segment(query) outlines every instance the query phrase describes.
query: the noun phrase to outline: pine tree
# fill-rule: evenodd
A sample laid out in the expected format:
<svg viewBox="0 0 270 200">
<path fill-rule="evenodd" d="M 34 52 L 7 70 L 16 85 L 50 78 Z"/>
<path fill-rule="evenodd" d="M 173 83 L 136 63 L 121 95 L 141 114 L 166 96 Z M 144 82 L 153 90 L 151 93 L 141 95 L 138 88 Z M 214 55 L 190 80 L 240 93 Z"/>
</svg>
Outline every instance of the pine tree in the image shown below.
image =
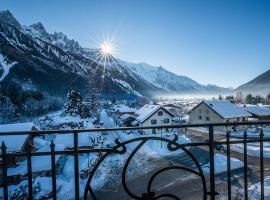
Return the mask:
<svg viewBox="0 0 270 200">
<path fill-rule="evenodd" d="M 266 98 L 266 104 L 270 104 L 270 93 L 269 93 Z"/>
<path fill-rule="evenodd" d="M 262 96 L 258 95 L 254 98 L 256 98 L 256 104 L 263 103 L 264 103 L 264 98 Z"/>
<path fill-rule="evenodd" d="M 253 104 L 253 98 L 252 94 L 248 94 L 245 99 L 245 103 L 248 104 Z"/>
<path fill-rule="evenodd" d="M 228 95 L 230 96 L 227 96 L 226 95 L 225 100 L 228 100 L 232 102 L 233 104 L 235 102 L 234 97 L 233 95 Z"/>
<path fill-rule="evenodd" d="M 221 95 L 219 95 L 218 98 L 218 100 L 223 100 L 223 96 Z"/>
<path fill-rule="evenodd" d="M 82 104 L 83 98 L 79 91 L 71 90 L 73 91 L 68 92 L 67 96 L 67 100 L 64 106 L 64 113 L 70 115 L 74 116 L 79 115 L 80 115 Z"/>
</svg>

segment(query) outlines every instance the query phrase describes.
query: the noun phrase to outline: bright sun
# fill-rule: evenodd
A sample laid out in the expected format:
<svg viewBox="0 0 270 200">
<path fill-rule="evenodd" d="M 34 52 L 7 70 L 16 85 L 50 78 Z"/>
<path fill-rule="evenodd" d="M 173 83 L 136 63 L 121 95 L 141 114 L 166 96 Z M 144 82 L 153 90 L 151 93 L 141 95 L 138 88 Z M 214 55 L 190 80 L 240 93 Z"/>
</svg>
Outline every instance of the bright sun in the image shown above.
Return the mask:
<svg viewBox="0 0 270 200">
<path fill-rule="evenodd" d="M 107 42 L 103 42 L 100 46 L 101 53 L 104 55 L 109 55 L 113 53 L 113 48 L 111 43 Z"/>
</svg>

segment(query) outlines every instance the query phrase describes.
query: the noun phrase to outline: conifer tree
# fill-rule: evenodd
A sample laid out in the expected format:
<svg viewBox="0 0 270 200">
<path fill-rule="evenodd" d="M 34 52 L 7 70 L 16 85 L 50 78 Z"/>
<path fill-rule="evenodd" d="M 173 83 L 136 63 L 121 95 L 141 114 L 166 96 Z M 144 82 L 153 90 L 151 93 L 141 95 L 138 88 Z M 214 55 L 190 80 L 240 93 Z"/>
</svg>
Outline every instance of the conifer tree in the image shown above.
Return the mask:
<svg viewBox="0 0 270 200">
<path fill-rule="evenodd" d="M 83 98 L 79 91 L 71 90 L 67 95 L 67 100 L 64 106 L 64 113 L 70 115 L 75 116 L 80 114 L 82 105 Z"/>
</svg>

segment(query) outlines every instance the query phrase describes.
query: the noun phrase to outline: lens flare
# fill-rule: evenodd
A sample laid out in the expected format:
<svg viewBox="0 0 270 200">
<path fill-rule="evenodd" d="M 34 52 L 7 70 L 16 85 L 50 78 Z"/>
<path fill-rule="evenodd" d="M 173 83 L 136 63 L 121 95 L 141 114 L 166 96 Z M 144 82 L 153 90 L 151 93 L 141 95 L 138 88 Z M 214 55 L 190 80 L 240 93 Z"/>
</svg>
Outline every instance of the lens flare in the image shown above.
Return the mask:
<svg viewBox="0 0 270 200">
<path fill-rule="evenodd" d="M 113 47 L 111 43 L 107 42 L 103 42 L 100 46 L 101 53 L 104 55 L 112 55 L 113 53 Z"/>
</svg>

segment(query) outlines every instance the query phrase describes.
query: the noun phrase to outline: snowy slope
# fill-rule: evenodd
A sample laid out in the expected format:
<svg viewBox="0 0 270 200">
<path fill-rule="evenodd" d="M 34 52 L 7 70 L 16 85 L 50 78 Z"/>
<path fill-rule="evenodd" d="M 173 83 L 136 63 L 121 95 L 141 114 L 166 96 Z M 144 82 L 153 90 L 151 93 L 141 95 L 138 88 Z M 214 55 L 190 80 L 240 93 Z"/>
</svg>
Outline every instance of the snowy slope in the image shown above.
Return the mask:
<svg viewBox="0 0 270 200">
<path fill-rule="evenodd" d="M 2 73 L 0 73 L 0 78 L 0 82 L 9 74 L 10 68 L 14 66 L 17 62 L 7 63 L 7 62 L 2 54 L 0 54 L 0 72 L 2 71 Z"/>
<path fill-rule="evenodd" d="M 267 71 L 254 78 L 254 79 L 242 85 L 237 88 L 236 87 L 236 91 L 240 91 L 245 93 L 260 94 L 264 94 L 262 95 L 269 94 L 270 92 L 270 70 L 267 70 Z"/>
<path fill-rule="evenodd" d="M 232 89 L 219 87 L 215 85 L 202 85 L 188 77 L 180 75 L 177 75 L 167 70 L 161 66 L 157 67 L 150 65 L 146 63 L 132 63 L 119 60 L 120 63 L 131 70 L 156 86 L 165 89 L 170 92 L 188 92 L 211 93 L 218 93 L 218 92 L 222 93 L 232 91 L 230 90 Z"/>
</svg>

